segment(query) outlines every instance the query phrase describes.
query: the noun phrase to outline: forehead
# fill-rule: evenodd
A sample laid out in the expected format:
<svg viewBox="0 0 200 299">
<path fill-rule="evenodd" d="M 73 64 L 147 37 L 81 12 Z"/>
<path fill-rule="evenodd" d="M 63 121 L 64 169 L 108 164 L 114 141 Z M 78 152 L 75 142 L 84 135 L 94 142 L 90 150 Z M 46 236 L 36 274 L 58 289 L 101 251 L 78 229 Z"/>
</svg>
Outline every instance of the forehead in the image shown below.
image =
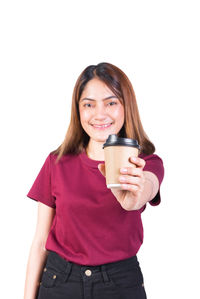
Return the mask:
<svg viewBox="0 0 200 299">
<path fill-rule="evenodd" d="M 85 86 L 81 95 L 81 98 L 87 94 L 87 96 L 90 96 L 102 94 L 114 95 L 114 94 L 108 86 L 102 81 L 98 79 L 94 78 L 95 79 L 90 80 Z"/>
</svg>

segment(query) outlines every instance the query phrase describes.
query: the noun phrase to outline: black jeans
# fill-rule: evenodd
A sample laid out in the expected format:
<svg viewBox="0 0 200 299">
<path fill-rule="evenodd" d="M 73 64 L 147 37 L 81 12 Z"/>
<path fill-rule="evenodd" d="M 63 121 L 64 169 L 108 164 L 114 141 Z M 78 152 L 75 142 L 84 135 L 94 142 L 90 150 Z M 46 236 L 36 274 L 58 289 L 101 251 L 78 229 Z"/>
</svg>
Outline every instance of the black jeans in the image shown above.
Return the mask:
<svg viewBox="0 0 200 299">
<path fill-rule="evenodd" d="M 65 260 L 56 253 L 50 250 L 49 252 L 45 266 L 43 270 L 41 281 L 38 291 L 37 299 L 146 299 L 146 295 L 144 285 L 143 276 L 136 256 L 120 261 L 97 266 L 91 266 L 79 265 Z"/>
</svg>

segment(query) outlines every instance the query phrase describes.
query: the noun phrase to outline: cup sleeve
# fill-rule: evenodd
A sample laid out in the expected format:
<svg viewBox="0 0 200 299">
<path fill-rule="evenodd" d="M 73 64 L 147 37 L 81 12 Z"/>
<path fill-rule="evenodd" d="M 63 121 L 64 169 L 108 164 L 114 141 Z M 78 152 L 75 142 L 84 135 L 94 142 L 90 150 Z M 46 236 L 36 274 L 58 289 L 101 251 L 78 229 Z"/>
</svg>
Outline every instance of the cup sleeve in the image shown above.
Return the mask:
<svg viewBox="0 0 200 299">
<path fill-rule="evenodd" d="M 51 154 L 49 154 L 45 161 L 36 178 L 31 188 L 27 194 L 27 197 L 33 199 L 33 200 L 41 202 L 46 205 L 50 207 L 55 208 L 56 207 L 55 202 L 55 198 L 52 194 L 51 181 Z"/>
<path fill-rule="evenodd" d="M 156 154 L 152 154 L 144 158 L 144 159 L 146 163 L 144 169 L 143 167 L 143 171 L 149 171 L 153 173 L 157 176 L 159 183 L 159 188 L 157 193 L 154 198 L 150 201 L 149 200 L 150 205 L 155 206 L 160 204 L 161 200 L 161 198 L 160 187 L 164 177 L 164 167 L 162 159 L 157 155 Z"/>
</svg>

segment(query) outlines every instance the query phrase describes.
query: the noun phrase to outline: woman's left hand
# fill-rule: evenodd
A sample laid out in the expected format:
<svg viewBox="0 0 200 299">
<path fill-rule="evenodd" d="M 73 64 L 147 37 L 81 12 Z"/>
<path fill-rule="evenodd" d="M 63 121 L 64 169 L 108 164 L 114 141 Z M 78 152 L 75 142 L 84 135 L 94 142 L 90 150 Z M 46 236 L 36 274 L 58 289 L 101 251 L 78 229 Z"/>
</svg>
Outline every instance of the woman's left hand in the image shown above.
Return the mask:
<svg viewBox="0 0 200 299">
<path fill-rule="evenodd" d="M 125 167 L 126 171 L 124 172 L 121 167 L 120 171 L 121 175 L 119 177 L 119 181 L 122 185 L 121 186 L 122 190 L 117 189 L 115 188 L 111 188 L 111 190 L 113 194 L 119 202 L 124 209 L 128 211 L 141 209 L 142 205 L 141 198 L 145 183 L 145 178 L 143 170 L 144 167 L 146 162 L 142 159 L 138 157 L 130 157 L 129 161 L 134 164 L 135 164 L 136 168 L 132 167 Z M 105 164 L 100 164 L 99 163 L 98 168 L 102 174 L 103 175 L 105 176 Z"/>
</svg>

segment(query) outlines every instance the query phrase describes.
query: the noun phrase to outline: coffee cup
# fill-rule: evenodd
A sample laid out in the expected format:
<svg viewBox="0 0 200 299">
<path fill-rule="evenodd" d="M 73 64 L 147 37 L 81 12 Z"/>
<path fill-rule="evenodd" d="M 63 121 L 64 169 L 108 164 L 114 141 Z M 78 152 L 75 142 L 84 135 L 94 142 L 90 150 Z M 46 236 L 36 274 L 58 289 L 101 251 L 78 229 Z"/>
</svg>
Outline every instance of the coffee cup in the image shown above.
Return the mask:
<svg viewBox="0 0 200 299">
<path fill-rule="evenodd" d="M 105 163 L 106 181 L 107 188 L 113 188 L 122 189 L 119 180 L 120 172 L 120 168 L 125 167 L 136 167 L 134 164 L 129 161 L 130 156 L 138 157 L 139 153 L 140 147 L 137 140 L 128 138 L 123 138 L 119 137 L 115 134 L 110 134 L 112 135 L 109 135 L 106 141 L 103 145 L 105 159 Z"/>
</svg>

